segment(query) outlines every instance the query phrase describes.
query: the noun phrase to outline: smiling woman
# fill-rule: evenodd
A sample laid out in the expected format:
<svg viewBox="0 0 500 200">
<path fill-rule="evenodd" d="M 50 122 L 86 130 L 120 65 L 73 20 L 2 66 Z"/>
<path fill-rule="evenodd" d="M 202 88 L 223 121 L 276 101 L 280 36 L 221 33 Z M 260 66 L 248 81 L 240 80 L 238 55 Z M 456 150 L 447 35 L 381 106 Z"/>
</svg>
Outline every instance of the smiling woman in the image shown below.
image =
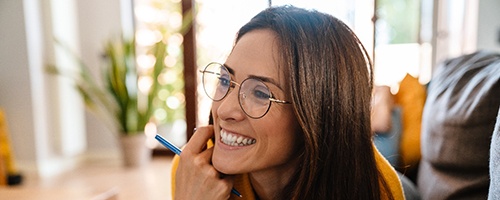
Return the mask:
<svg viewBox="0 0 500 200">
<path fill-rule="evenodd" d="M 234 47 L 224 64 L 209 64 L 202 72 L 203 86 L 207 95 L 213 100 L 211 114 L 213 125 L 199 128 L 183 149 L 183 153 L 175 158 L 173 164 L 173 191 L 177 199 L 227 199 L 240 197 L 231 194 L 232 187 L 242 193 L 244 199 L 403 199 L 401 184 L 395 171 L 374 147 L 371 139 L 370 108 L 372 85 L 372 70 L 366 51 L 354 33 L 342 22 L 333 16 L 318 12 L 289 6 L 269 8 L 261 12 L 239 30 Z"/>
<path fill-rule="evenodd" d="M 270 175 L 277 178 L 279 173 L 284 180 L 274 180 L 283 183 L 287 183 L 298 163 L 298 158 L 293 151 L 299 150 L 301 129 L 290 105 L 280 104 L 272 104 L 268 97 L 264 100 L 267 104 L 243 101 L 241 87 L 239 92 L 229 93 L 224 101 L 214 102 L 212 108 L 215 132 L 225 133 L 233 138 L 245 137 L 257 141 L 251 145 L 238 146 L 236 147 L 217 139 L 217 133 L 215 133 L 216 139 L 212 160 L 215 169 L 225 174 L 239 174 L 254 171 L 252 177 L 260 179 Z M 272 84 L 275 95 L 282 99 L 290 99 L 283 90 L 278 89 L 286 86 L 285 76 L 278 70 L 276 61 L 279 57 L 276 33 L 268 29 L 259 29 L 247 33 L 238 41 L 226 62 L 228 66 L 234 66 L 232 76 L 237 80 L 252 80 L 247 77 L 265 77 L 270 80 L 276 80 L 277 85 Z M 268 112 L 251 113 L 246 108 L 249 104 L 270 109 Z M 260 116 L 260 119 L 254 120 L 255 116 Z M 273 185 L 277 187 L 283 186 Z"/>
</svg>

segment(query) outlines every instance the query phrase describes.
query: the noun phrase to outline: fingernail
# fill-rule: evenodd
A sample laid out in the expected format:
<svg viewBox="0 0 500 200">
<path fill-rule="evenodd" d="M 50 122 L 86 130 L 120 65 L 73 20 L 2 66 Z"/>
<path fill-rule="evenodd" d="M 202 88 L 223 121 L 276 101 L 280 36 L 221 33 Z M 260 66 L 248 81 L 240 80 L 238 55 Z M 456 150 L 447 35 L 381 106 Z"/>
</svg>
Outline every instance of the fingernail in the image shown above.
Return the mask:
<svg viewBox="0 0 500 200">
<path fill-rule="evenodd" d="M 193 129 L 193 133 L 196 132 L 197 128 L 196 127 Z"/>
</svg>

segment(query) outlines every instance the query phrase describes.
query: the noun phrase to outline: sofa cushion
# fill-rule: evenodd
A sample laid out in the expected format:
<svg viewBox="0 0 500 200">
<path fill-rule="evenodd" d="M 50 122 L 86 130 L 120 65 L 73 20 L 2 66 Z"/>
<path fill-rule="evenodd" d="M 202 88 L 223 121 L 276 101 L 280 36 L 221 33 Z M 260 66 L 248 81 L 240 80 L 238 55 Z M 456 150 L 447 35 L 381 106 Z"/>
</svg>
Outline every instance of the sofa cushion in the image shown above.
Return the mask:
<svg viewBox="0 0 500 200">
<path fill-rule="evenodd" d="M 418 177 L 418 187 L 424 199 L 486 199 L 488 194 L 489 180 L 489 147 L 500 103 L 500 55 L 495 53 L 480 51 L 472 54 L 461 56 L 447 61 L 437 67 L 428 88 L 428 93 L 423 113 L 422 122 L 421 144 L 422 158 L 419 168 Z"/>
</svg>

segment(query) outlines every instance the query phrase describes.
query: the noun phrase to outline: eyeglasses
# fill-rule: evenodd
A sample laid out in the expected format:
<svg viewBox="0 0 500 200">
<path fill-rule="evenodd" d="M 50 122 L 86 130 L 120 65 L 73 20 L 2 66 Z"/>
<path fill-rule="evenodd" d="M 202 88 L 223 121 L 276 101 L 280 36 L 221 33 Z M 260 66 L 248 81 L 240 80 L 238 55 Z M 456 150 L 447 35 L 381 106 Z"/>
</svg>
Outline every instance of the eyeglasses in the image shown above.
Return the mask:
<svg viewBox="0 0 500 200">
<path fill-rule="evenodd" d="M 286 104 L 290 104 L 290 102 L 274 98 L 268 87 L 263 81 L 256 78 L 248 78 L 242 81 L 241 84 L 231 80 L 231 76 L 227 68 L 223 64 L 212 62 L 207 65 L 203 71 L 199 70 L 202 74 L 202 81 L 204 90 L 208 97 L 214 101 L 220 101 L 225 98 L 232 88 L 239 85 L 238 98 L 240 106 L 247 116 L 256 119 L 263 117 L 268 111 L 271 105 L 271 102 Z"/>
</svg>

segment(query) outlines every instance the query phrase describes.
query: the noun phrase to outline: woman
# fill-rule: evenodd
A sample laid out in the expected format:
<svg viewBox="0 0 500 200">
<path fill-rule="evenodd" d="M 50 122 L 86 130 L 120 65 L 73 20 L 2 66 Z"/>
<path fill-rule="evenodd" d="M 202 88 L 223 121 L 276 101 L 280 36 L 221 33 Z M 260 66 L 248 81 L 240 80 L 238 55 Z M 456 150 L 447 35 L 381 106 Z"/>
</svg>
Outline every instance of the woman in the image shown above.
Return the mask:
<svg viewBox="0 0 500 200">
<path fill-rule="evenodd" d="M 213 125 L 199 128 L 184 148 L 182 155 L 173 160 L 173 191 L 177 199 L 395 199 L 403 199 L 401 185 L 395 172 L 373 146 L 371 138 L 370 107 L 372 88 L 372 69 L 366 51 L 354 33 L 343 23 L 330 15 L 289 6 L 269 8 L 261 12 L 239 30 L 233 50 L 224 64 L 210 63 L 202 72 L 204 88 L 208 96 L 214 100 L 211 113 Z M 243 198 L 230 193 L 232 188 L 240 192 Z M 207 146 L 207 141 L 212 138 L 214 145 Z"/>
</svg>

